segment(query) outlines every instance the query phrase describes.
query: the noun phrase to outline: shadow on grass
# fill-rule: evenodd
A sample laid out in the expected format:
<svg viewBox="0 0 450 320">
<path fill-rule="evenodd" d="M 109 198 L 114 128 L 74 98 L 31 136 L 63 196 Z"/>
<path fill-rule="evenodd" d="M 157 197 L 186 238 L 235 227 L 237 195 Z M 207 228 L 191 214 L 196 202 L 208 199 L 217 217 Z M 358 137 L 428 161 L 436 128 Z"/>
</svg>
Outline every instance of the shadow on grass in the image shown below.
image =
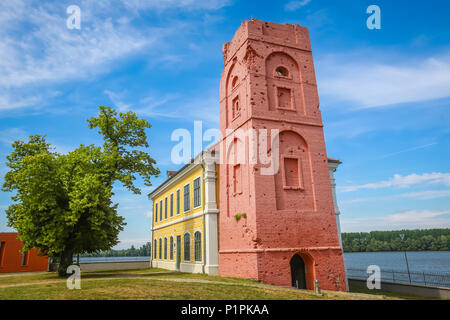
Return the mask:
<svg viewBox="0 0 450 320">
<path fill-rule="evenodd" d="M 375 290 L 377 289 L 371 290 L 367 288 L 368 287 L 352 285 L 350 288 L 350 292 L 355 293 L 362 293 L 376 295 L 380 295 L 392 298 L 412 300 L 441 300 L 437 298 L 425 297 L 414 295 L 402 293 L 390 292 L 391 291 Z"/>
</svg>

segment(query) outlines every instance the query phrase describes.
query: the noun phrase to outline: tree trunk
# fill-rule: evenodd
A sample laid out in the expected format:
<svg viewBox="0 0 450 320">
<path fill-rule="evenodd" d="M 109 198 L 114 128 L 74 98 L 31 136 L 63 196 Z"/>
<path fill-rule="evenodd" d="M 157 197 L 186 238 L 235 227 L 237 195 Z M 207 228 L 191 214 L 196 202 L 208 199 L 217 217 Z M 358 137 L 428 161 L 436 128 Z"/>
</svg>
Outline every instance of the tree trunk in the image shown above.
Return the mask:
<svg viewBox="0 0 450 320">
<path fill-rule="evenodd" d="M 60 258 L 60 263 L 58 269 L 58 274 L 60 277 L 64 277 L 68 275 L 67 274 L 66 272 L 68 267 L 73 264 L 73 253 L 72 249 L 66 249 L 61 253 Z"/>
</svg>

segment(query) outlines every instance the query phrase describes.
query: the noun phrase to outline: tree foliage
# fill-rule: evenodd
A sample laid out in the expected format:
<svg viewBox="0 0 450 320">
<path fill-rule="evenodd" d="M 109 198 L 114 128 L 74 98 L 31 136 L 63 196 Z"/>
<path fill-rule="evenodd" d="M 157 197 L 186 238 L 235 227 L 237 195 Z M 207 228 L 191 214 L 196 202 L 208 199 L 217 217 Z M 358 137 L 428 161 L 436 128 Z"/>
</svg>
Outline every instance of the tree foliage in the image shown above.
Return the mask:
<svg viewBox="0 0 450 320">
<path fill-rule="evenodd" d="M 145 131 L 152 126 L 145 120 L 139 119 L 134 112 L 118 113 L 109 107 L 99 107 L 99 115 L 88 120 L 90 129 L 98 128 L 104 140 L 103 147 L 81 145 L 67 154 L 61 154 L 53 151 L 43 135 L 32 135 L 27 142 L 15 141 L 12 146 L 14 150 L 7 157 L 7 165 L 10 169 L 5 176 L 2 191 L 13 192 L 12 199 L 14 203 L 6 210 L 8 225 L 16 229 L 24 245 L 23 252 L 35 247 L 43 254 L 60 259 L 60 275 L 64 274 L 67 266 L 71 264 L 73 255 L 108 250 L 118 243 L 118 235 L 125 225 L 124 219 L 117 212 L 117 204 L 112 204 L 113 184 L 118 181 L 135 194 L 140 194 L 140 189 L 135 186 L 136 175 L 141 176 L 146 186 L 151 184 L 150 178 L 159 174 L 159 170 L 153 166 L 157 163 L 145 152 L 137 148 L 149 148 Z"/>
<path fill-rule="evenodd" d="M 342 233 L 342 239 L 344 252 L 361 252 L 384 251 L 450 251 L 450 229 L 430 229 L 426 230 L 409 230 L 387 231 L 373 231 L 369 233 Z M 404 234 L 404 239 L 403 241 L 399 235 Z"/>
<path fill-rule="evenodd" d="M 139 248 L 135 248 L 133 245 L 129 248 L 127 249 L 115 250 L 111 250 L 101 251 L 93 253 L 86 253 L 79 256 L 86 257 L 136 257 L 141 256 L 150 257 L 151 255 L 151 246 L 150 242 L 147 242 L 147 243 L 143 245 Z"/>
</svg>

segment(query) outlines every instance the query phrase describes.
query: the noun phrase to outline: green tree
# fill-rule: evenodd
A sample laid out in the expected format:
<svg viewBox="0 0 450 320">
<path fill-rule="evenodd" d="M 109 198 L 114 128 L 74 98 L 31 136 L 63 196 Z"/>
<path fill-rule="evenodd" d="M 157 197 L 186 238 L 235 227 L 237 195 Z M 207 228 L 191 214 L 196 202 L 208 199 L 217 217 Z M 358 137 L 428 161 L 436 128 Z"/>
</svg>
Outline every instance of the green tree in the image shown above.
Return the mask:
<svg viewBox="0 0 450 320">
<path fill-rule="evenodd" d="M 139 119 L 134 112 L 118 113 L 109 107 L 99 107 L 99 115 L 88 120 L 90 129 L 98 128 L 104 140 L 103 148 L 91 145 L 87 146 L 82 145 L 67 154 L 60 154 L 53 151 L 42 135 L 31 136 L 27 142 L 17 141 L 12 144 L 13 150 L 7 157 L 9 170 L 5 176 L 2 190 L 14 193 L 12 197 L 13 203 L 6 211 L 8 225 L 16 229 L 24 245 L 23 252 L 32 248 L 38 248 L 42 254 L 60 259 L 60 266 L 58 272 L 60 276 L 64 276 L 67 268 L 72 263 L 73 254 L 91 253 L 109 249 L 118 243 L 118 235 L 125 225 L 124 219 L 117 212 L 117 204 L 112 204 L 113 186 L 117 181 L 136 194 L 140 194 L 140 189 L 135 186 L 136 175 L 141 176 L 145 185 L 151 185 L 150 177 L 160 174 L 159 170 L 153 166 L 157 163 L 148 154 L 136 148 L 149 148 L 145 131 L 152 126 L 145 120 Z"/>
<path fill-rule="evenodd" d="M 430 229 L 428 230 L 406 230 L 384 231 L 373 231 L 369 233 L 342 233 L 342 239 L 345 252 L 370 251 L 401 251 L 405 250 L 410 251 L 420 251 L 431 250 L 450 251 L 450 229 Z M 404 242 L 400 237 L 400 234 L 405 234 Z"/>
</svg>

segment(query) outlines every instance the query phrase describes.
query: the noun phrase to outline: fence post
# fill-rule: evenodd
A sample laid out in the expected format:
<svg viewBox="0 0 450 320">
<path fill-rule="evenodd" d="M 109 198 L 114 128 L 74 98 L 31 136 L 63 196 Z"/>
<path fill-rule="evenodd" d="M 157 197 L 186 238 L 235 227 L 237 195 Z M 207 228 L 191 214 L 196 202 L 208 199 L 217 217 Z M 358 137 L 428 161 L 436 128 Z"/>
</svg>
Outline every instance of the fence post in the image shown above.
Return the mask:
<svg viewBox="0 0 450 320">
<path fill-rule="evenodd" d="M 396 271 L 392 270 L 392 277 L 394 283 L 395 281 L 395 272 Z"/>
<path fill-rule="evenodd" d="M 426 281 L 425 272 L 423 272 L 423 275 L 424 285 L 426 285 Z"/>
</svg>

